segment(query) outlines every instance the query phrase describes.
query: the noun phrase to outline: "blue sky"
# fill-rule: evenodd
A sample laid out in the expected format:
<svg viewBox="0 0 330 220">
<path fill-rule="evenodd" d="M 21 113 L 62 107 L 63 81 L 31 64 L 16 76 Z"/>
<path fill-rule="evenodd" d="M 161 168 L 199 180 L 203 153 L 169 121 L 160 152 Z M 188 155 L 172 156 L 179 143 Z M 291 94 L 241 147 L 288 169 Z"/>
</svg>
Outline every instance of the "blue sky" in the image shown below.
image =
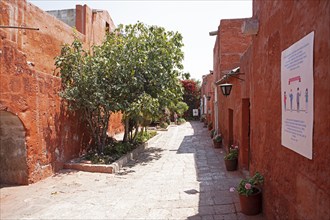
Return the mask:
<svg viewBox="0 0 330 220">
<path fill-rule="evenodd" d="M 72 1 L 59 0 L 55 1 L 49 0 L 27 0 L 43 10 L 51 10 L 75 8 L 75 4 L 87 4 L 90 8 L 107 10 L 114 21 L 115 25 L 122 24 L 131 24 L 140 21 L 146 24 L 162 26 L 168 30 L 180 32 L 183 36 L 185 58 L 183 63 L 184 65 L 184 72 L 189 72 L 194 79 L 201 79 L 203 75 L 208 74 L 213 67 L 213 49 L 215 41 L 215 36 L 209 36 L 209 32 L 217 30 L 219 24 L 221 19 L 236 18 L 244 18 L 252 16 L 252 0 L 232 0 L 226 1 L 222 0 L 214 1 L 158 1 L 128 1 L 124 0 L 120 1 L 106 0 Z"/>
</svg>

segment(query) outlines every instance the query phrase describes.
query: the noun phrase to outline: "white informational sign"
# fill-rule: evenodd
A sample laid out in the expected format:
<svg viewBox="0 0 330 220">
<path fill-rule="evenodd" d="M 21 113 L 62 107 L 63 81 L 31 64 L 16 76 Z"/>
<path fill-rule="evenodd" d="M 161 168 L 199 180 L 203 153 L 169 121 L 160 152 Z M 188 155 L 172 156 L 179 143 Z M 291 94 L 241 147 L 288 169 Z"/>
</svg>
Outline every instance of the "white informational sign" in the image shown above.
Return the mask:
<svg viewBox="0 0 330 220">
<path fill-rule="evenodd" d="M 313 52 L 314 32 L 312 32 L 282 52 L 281 57 L 281 92 L 282 114 L 281 144 L 286 147 L 312 160 L 313 121 Z"/>
<path fill-rule="evenodd" d="M 193 109 L 193 116 L 198 116 L 198 109 Z"/>
</svg>

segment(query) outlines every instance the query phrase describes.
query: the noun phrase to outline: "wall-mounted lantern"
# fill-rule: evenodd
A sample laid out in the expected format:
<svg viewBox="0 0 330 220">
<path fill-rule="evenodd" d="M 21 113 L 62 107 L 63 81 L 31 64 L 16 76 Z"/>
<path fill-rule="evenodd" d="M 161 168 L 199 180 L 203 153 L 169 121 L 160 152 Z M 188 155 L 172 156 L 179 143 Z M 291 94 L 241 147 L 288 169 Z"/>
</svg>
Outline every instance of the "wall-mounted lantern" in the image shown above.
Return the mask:
<svg viewBox="0 0 330 220">
<path fill-rule="evenodd" d="M 224 84 L 220 84 L 220 87 L 223 95 L 225 96 L 229 96 L 232 88 L 232 84 L 226 83 Z"/>
<path fill-rule="evenodd" d="M 244 81 L 244 80 L 236 76 L 237 75 L 240 73 L 240 67 L 236 67 L 238 68 L 233 69 L 225 74 L 222 78 L 215 83 L 216 85 L 220 86 L 222 93 L 225 96 L 229 96 L 233 85 L 227 82 L 229 77 L 233 77 L 238 79 L 242 81 Z M 222 83 L 225 82 L 227 83 Z"/>
<path fill-rule="evenodd" d="M 208 92 L 208 95 L 206 97 L 208 101 L 210 101 L 212 96 L 214 93 L 212 92 Z"/>
</svg>

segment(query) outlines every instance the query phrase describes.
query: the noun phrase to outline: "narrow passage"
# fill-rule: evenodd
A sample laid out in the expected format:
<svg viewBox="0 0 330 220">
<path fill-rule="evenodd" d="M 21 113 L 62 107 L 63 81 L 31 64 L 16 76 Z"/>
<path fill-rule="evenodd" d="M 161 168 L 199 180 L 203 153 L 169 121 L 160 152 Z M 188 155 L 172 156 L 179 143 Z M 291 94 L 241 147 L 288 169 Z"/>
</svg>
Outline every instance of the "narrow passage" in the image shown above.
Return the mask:
<svg viewBox="0 0 330 220">
<path fill-rule="evenodd" d="M 224 154 L 223 149 L 214 149 L 207 129 L 199 122 L 192 122 L 177 126 L 171 126 L 168 131 L 163 132 L 154 138 L 149 147 L 137 160 L 132 161 L 117 174 L 106 174 L 70 171 L 66 170 L 33 185 L 1 188 L 1 194 L 0 213 L 1 219 L 16 219 L 20 218 L 29 219 L 190 219 L 263 219 L 259 216 L 246 218 L 239 210 L 238 194 L 229 192 L 229 188 L 237 185 L 242 175 L 238 171 L 230 172 L 225 171 L 223 158 Z"/>
</svg>

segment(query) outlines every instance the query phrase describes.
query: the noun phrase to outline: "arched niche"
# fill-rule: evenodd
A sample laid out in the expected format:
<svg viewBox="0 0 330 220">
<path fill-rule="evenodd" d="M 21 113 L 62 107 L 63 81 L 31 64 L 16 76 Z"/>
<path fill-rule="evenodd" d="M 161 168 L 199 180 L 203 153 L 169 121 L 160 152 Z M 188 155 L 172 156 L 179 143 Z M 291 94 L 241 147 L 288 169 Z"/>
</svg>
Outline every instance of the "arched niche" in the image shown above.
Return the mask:
<svg viewBox="0 0 330 220">
<path fill-rule="evenodd" d="M 25 130 L 23 125 L 19 118 L 15 115 L 9 112 L 5 111 L 0 111 L 0 184 L 5 185 L 19 185 L 28 184 L 27 154 L 25 140 Z"/>
</svg>

